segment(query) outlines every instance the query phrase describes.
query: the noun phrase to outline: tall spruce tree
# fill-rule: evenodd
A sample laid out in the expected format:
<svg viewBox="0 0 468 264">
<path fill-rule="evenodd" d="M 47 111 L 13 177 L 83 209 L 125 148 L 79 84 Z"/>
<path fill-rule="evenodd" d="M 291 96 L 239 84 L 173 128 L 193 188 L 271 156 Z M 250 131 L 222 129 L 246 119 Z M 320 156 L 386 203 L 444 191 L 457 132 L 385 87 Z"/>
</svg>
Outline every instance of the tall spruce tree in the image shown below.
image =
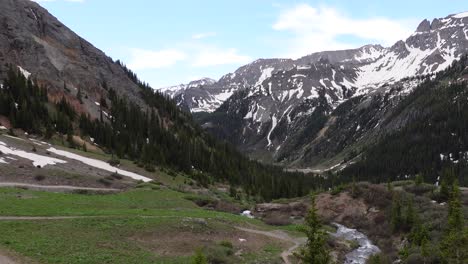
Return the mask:
<svg viewBox="0 0 468 264">
<path fill-rule="evenodd" d="M 311 207 L 305 219 L 305 224 L 302 229 L 302 232 L 304 232 L 307 238 L 306 244 L 299 252 L 296 256 L 304 263 L 325 264 L 329 263 L 330 259 L 329 251 L 326 244 L 326 240 L 327 236 L 318 217 L 317 212 L 315 201 L 315 197 L 313 195 L 311 198 Z"/>
<path fill-rule="evenodd" d="M 440 247 L 443 263 L 465 264 L 468 259 L 468 227 L 464 227 L 462 208 L 460 194 L 460 190 L 457 181 L 454 181 L 450 195 L 448 215 L 448 227 L 445 235 L 441 243 Z"/>
</svg>

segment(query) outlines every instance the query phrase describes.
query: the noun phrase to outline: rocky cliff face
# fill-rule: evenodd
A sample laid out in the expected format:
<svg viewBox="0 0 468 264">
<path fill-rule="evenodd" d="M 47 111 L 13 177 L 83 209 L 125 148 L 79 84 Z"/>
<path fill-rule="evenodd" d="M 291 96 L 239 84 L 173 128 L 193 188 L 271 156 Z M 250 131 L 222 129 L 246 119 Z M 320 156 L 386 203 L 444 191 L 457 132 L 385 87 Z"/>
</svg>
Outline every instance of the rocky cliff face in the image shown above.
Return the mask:
<svg viewBox="0 0 468 264">
<path fill-rule="evenodd" d="M 28 0 L 0 0 L 1 11 L 0 16 L 0 76 L 4 75 L 9 64 L 20 68 L 27 74 L 31 74 L 31 78 L 39 83 L 48 87 L 51 94 L 55 93 L 59 96 L 65 94 L 70 100 L 74 99 L 79 88 L 85 94 L 83 107 L 93 115 L 98 117 L 98 107 L 95 102 L 99 102 L 101 96 L 105 96 L 107 87 L 112 87 L 119 93 L 137 102 L 141 102 L 137 85 L 128 78 L 122 67 L 101 51 L 69 29 L 38 4 Z"/>
<path fill-rule="evenodd" d="M 369 45 L 354 50 L 323 52 L 312 54 L 296 60 L 273 60 L 272 67 L 266 67 L 258 61 L 243 67 L 234 74 L 227 75 L 211 86 L 213 90 L 230 88 L 238 92 L 228 100 L 209 117 L 199 121 L 216 136 L 229 140 L 242 150 L 257 158 L 270 162 L 278 162 L 295 167 L 309 167 L 324 163 L 331 166 L 340 159 L 349 154 L 347 149 L 352 145 L 372 141 L 376 135 L 398 128 L 405 124 L 405 119 L 383 126 L 380 121 L 392 111 L 392 107 L 413 90 L 420 81 L 416 76 L 427 76 L 447 68 L 455 60 L 468 51 L 468 13 L 462 13 L 431 21 L 424 20 L 413 34 L 404 41 L 399 41 L 387 49 L 377 45 Z"/>
</svg>

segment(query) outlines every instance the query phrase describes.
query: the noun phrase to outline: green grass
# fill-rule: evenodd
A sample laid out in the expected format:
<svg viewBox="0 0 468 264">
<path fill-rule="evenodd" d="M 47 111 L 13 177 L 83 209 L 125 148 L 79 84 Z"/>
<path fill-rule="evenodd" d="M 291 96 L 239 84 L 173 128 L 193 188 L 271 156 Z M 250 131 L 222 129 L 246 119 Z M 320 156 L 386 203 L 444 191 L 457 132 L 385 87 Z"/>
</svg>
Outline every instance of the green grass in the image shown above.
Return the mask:
<svg viewBox="0 0 468 264">
<path fill-rule="evenodd" d="M 148 189 L 137 189 L 121 193 L 104 195 L 87 195 L 60 193 L 53 193 L 7 188 L 2 188 L 0 191 L 0 215 L 29 216 L 55 216 L 60 215 L 64 216 L 73 215 L 119 215 L 150 214 L 149 212 L 161 210 L 165 210 L 181 208 L 186 209 L 196 209 L 197 207 L 191 202 L 183 198 L 184 194 L 167 189 L 163 189 L 156 191 Z"/>
<path fill-rule="evenodd" d="M 283 263 L 279 256 L 283 250 L 278 245 L 274 244 L 268 244 L 259 252 L 248 254 L 245 255 L 246 262 L 251 263 Z"/>
<path fill-rule="evenodd" d="M 168 218 L 148 219 L 132 217 L 128 218 L 104 219 L 84 219 L 41 221 L 0 222 L 1 237 L 0 242 L 3 247 L 9 248 L 41 263 L 150 263 L 187 263 L 187 257 L 160 257 L 133 238 L 143 230 L 147 232 L 162 230 L 175 230 L 179 222 Z"/>
<path fill-rule="evenodd" d="M 247 226 L 265 230 L 274 228 L 265 225 L 258 220 L 246 218 L 238 215 L 200 209 L 192 202 L 186 199 L 187 194 L 167 189 L 154 190 L 150 188 L 140 188 L 116 194 L 96 195 L 53 193 L 9 188 L 0 188 L 0 215 L 5 216 L 91 216 L 91 218 L 39 220 L 0 221 L 0 246 L 42 263 L 188 263 L 190 252 L 180 257 L 167 257 L 159 256 L 144 243 L 134 238 L 142 234 L 153 234 L 157 237 L 158 232 L 178 232 L 187 219 L 201 218 L 206 220 L 208 230 L 231 230 L 235 226 Z M 245 254 L 244 263 L 250 263 L 256 260 L 277 260 L 282 249 L 272 244 L 267 246 L 262 251 Z M 294 226 L 282 228 L 293 230 Z"/>
</svg>

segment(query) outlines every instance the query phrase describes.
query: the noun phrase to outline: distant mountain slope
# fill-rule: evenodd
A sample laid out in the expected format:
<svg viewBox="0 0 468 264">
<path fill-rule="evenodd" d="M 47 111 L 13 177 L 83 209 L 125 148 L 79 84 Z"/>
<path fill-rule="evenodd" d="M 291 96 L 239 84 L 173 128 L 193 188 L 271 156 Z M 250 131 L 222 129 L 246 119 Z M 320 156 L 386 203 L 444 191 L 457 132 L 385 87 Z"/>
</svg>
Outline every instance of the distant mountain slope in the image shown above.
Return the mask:
<svg viewBox="0 0 468 264">
<path fill-rule="evenodd" d="M 380 119 L 381 129 L 385 131 L 376 143 L 360 149 L 353 154 L 356 158 L 350 164 L 344 163 L 340 165 L 341 173 L 345 178 L 354 177 L 358 180 L 363 179 L 375 181 L 402 180 L 420 173 L 427 182 L 440 182 L 439 176 L 447 174 L 446 170 L 450 168 L 451 173 L 458 178 L 461 185 L 465 187 L 468 183 L 466 175 L 468 170 L 468 57 L 465 55 L 457 62 L 431 80 L 427 80 L 422 83 L 410 94 L 393 107 L 386 105 L 388 114 Z M 352 161 L 354 157 L 349 157 Z"/>
<path fill-rule="evenodd" d="M 1 9 L 0 14 L 0 77 L 5 77 L 7 68 L 6 64 L 16 65 L 30 73 L 32 79 L 36 80 L 39 84 L 47 86 L 50 94 L 61 93 L 65 85 L 68 89 L 67 97 L 73 98 L 80 88 L 85 95 L 83 108 L 90 112 L 93 116 L 97 117 L 99 108 L 96 104 L 106 92 L 104 88 L 113 86 L 118 93 L 142 104 L 139 93 L 140 89 L 127 75 L 120 65 L 94 46 L 76 34 L 35 2 L 27 0 L 0 0 Z"/>
<path fill-rule="evenodd" d="M 377 134 L 381 133 L 382 128 L 380 120 L 391 106 L 386 104 L 397 104 L 401 98 L 410 93 L 421 80 L 411 77 L 430 75 L 445 69 L 456 59 L 468 51 L 468 16 L 457 14 L 430 22 L 425 20 L 419 25 L 415 33 L 404 41 L 399 41 L 389 48 L 373 45 L 365 46 L 355 50 L 323 52 L 310 55 L 295 61 L 285 60 L 280 70 L 268 70 L 270 76 L 257 85 L 239 88 L 237 94 L 229 99 L 211 115 L 203 117 L 200 122 L 216 136 L 228 140 L 253 157 L 270 162 L 278 162 L 295 167 L 314 167 L 324 163 L 332 166 L 338 154 L 344 155 L 346 148 L 363 140 L 372 141 L 372 136 L 365 136 L 367 130 L 373 130 Z M 336 111 L 350 111 L 346 114 L 362 112 L 367 107 L 376 107 L 372 115 L 366 116 L 359 115 L 346 122 L 335 117 Z M 369 123 L 365 127 L 359 123 Z M 335 129 L 338 124 L 342 129 Z"/>
<path fill-rule="evenodd" d="M 219 102 L 210 104 L 210 99 L 202 100 L 204 96 L 208 98 L 213 97 L 220 93 L 229 94 L 240 89 L 249 89 L 260 85 L 274 74 L 284 70 L 288 71 L 296 67 L 311 65 L 321 61 L 340 67 L 346 68 L 353 72 L 341 83 L 337 81 L 337 85 L 354 86 L 360 89 L 359 94 L 366 93 L 369 88 L 375 88 L 386 82 L 394 82 L 406 77 L 432 73 L 446 68 L 454 59 L 459 57 L 467 48 L 468 29 L 466 25 L 467 16 L 465 12 L 443 18 L 435 19 L 431 22 L 427 20 L 422 21 L 414 33 L 404 41 L 399 41 L 392 46 L 387 48 L 377 45 L 367 45 L 357 49 L 333 51 L 326 51 L 314 53 L 295 60 L 287 59 L 261 59 L 240 68 L 233 73 L 225 75 L 217 82 L 204 88 L 204 95 L 189 93 L 185 95 L 186 101 L 192 96 L 196 96 L 199 101 L 203 101 L 206 112 L 212 112 L 219 106 Z M 179 105 L 186 108 L 196 109 L 199 113 L 200 109 L 195 103 L 190 107 L 180 100 Z M 323 84 L 327 88 L 332 88 L 332 84 Z M 332 80 L 334 76 L 330 75 L 326 78 Z"/>
</svg>

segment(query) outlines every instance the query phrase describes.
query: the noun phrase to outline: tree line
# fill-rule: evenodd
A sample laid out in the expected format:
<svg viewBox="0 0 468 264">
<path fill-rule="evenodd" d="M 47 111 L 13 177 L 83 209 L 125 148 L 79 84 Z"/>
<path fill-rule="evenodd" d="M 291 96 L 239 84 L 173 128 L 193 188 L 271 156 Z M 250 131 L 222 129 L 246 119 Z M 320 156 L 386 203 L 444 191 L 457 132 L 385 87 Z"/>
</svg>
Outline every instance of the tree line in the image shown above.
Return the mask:
<svg viewBox="0 0 468 264">
<path fill-rule="evenodd" d="M 139 80 L 134 73 L 122 66 L 129 76 L 141 89 L 141 95 L 147 106 L 143 107 L 122 97 L 111 87 L 107 87 L 106 98 L 101 98 L 100 115 L 97 119 L 87 114 L 78 115 L 66 97 L 62 97 L 58 102 L 49 102 L 47 89 L 24 77 L 18 69 L 11 66 L 0 90 L 0 114 L 9 117 L 13 127 L 50 138 L 57 133 L 66 136 L 71 147 L 75 147 L 72 136 L 76 134 L 94 139 L 94 142 L 107 152 L 119 158 L 124 158 L 132 160 L 149 171 L 153 171 L 158 167 L 166 167 L 183 172 L 205 186 L 216 182 L 227 183 L 236 188 L 241 188 L 251 197 L 261 200 L 268 200 L 284 197 L 296 197 L 305 195 L 314 189 L 329 187 L 329 180 L 311 174 L 307 175 L 297 172 L 286 172 L 280 167 L 262 164 L 247 158 L 241 154 L 229 143 L 216 140 L 208 134 L 192 120 L 191 115 L 178 109 L 174 102 Z M 80 88 L 76 98 L 82 101 Z"/>
</svg>

